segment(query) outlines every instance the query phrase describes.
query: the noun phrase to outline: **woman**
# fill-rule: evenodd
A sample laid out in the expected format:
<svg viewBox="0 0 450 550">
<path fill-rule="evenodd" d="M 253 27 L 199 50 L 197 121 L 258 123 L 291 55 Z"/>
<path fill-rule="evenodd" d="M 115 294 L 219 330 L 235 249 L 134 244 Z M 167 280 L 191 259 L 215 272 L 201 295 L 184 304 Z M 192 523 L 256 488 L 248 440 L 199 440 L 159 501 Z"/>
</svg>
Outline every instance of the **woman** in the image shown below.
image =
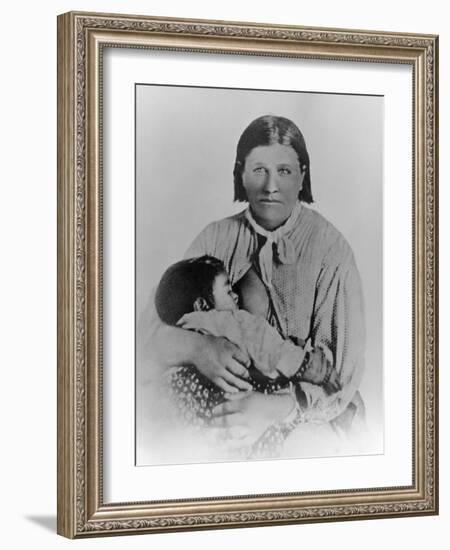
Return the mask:
<svg viewBox="0 0 450 550">
<path fill-rule="evenodd" d="M 319 214 L 303 205 L 312 202 L 309 155 L 302 134 L 293 122 L 283 117 L 263 116 L 253 121 L 245 130 L 238 143 L 234 172 L 235 201 L 249 202 L 249 207 L 237 215 L 210 224 L 200 233 L 186 253 L 186 257 L 209 255 L 224 261 L 235 291 L 239 294 L 242 307 L 251 313 L 265 317 L 285 338 L 308 350 L 305 360 L 313 363 L 326 374 L 321 385 L 298 383 L 295 388 L 295 405 L 291 395 L 269 395 L 241 392 L 247 389 L 245 360 L 236 347 L 224 339 L 197 334 L 156 323 L 149 344 L 161 365 L 192 363 L 219 387 L 236 396 L 214 410 L 216 425 L 244 435 L 246 442 L 255 441 L 269 426 L 285 421 L 286 432 L 299 425 L 319 426 L 338 430 L 352 421 L 355 415 L 363 413 L 363 404 L 358 392 L 364 364 L 364 320 L 360 279 L 351 249 L 341 234 Z M 338 377 L 340 389 L 331 391 L 326 383 L 332 375 Z"/>
</svg>

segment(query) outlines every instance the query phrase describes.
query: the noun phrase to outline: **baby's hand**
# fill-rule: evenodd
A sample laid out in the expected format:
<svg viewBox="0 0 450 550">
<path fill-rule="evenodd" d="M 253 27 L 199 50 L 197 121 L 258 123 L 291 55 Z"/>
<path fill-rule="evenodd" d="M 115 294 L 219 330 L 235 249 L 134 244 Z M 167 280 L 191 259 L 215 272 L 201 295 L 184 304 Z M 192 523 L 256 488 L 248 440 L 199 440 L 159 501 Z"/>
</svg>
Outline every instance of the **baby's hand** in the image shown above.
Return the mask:
<svg viewBox="0 0 450 550">
<path fill-rule="evenodd" d="M 236 393 L 242 390 L 247 391 L 252 390 L 252 386 L 245 379 L 249 378 L 247 367 L 250 366 L 250 359 L 238 347 L 225 338 L 206 335 L 202 340 L 202 344 L 197 351 L 196 355 L 193 362 L 199 371 L 221 389 L 227 393 Z"/>
<path fill-rule="evenodd" d="M 327 358 L 325 354 L 322 350 L 319 349 L 310 355 L 309 360 L 302 376 L 302 380 L 322 386 L 327 394 L 336 393 L 342 389 L 339 376 L 332 364 Z"/>
</svg>

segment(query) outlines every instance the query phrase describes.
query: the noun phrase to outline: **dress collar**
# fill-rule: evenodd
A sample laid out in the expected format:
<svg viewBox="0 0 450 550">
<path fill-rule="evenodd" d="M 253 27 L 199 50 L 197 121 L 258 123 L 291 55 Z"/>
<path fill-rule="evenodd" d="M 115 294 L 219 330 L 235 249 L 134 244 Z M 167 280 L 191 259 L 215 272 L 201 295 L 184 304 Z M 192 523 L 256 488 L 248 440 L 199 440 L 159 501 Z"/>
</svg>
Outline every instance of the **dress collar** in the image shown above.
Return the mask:
<svg viewBox="0 0 450 550">
<path fill-rule="evenodd" d="M 286 264 L 292 264 L 295 260 L 295 247 L 290 237 L 292 230 L 297 224 L 302 208 L 301 202 L 297 201 L 289 217 L 282 226 L 273 231 L 269 231 L 260 226 L 255 220 L 248 206 L 245 212 L 245 217 L 250 226 L 256 234 L 260 235 L 266 239 L 258 254 L 259 265 L 263 281 L 269 288 L 272 288 L 272 275 L 274 256 L 274 252 L 276 252 L 276 260 L 281 263 Z"/>
</svg>

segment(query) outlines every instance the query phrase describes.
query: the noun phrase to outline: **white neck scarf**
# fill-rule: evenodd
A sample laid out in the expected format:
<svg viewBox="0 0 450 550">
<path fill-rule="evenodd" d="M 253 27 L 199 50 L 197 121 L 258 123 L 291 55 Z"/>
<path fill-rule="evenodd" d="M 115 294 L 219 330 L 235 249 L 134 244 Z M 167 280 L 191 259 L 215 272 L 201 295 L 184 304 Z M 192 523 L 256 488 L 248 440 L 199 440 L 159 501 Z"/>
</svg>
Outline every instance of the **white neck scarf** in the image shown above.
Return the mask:
<svg viewBox="0 0 450 550">
<path fill-rule="evenodd" d="M 269 231 L 260 226 L 253 217 L 249 207 L 245 212 L 245 216 L 250 225 L 256 233 L 266 238 L 266 241 L 260 249 L 258 258 L 262 278 L 264 283 L 270 288 L 272 288 L 272 275 L 274 248 L 276 248 L 277 260 L 284 264 L 292 264 L 295 260 L 295 248 L 293 243 L 288 234 L 296 224 L 302 208 L 300 201 L 297 201 L 290 216 L 283 225 L 273 231 Z"/>
</svg>

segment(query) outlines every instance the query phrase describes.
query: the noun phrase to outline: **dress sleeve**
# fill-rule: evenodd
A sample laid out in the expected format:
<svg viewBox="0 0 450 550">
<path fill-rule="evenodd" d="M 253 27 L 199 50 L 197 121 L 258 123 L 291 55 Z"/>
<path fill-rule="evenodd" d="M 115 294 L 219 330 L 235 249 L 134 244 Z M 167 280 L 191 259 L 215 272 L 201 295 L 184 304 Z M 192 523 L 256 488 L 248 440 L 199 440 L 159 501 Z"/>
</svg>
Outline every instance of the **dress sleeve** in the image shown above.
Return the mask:
<svg viewBox="0 0 450 550">
<path fill-rule="evenodd" d="M 326 362 L 336 374 L 338 391 L 328 392 L 324 386 L 300 381 L 300 385 L 306 397 L 306 406 L 304 410 L 304 421 L 331 421 L 344 411 L 354 396 L 361 382 L 364 366 L 365 334 L 365 323 L 362 291 L 360 278 L 353 254 L 348 244 L 343 239 L 331 247 L 325 256 L 317 280 L 311 330 L 311 362 Z"/>
</svg>

